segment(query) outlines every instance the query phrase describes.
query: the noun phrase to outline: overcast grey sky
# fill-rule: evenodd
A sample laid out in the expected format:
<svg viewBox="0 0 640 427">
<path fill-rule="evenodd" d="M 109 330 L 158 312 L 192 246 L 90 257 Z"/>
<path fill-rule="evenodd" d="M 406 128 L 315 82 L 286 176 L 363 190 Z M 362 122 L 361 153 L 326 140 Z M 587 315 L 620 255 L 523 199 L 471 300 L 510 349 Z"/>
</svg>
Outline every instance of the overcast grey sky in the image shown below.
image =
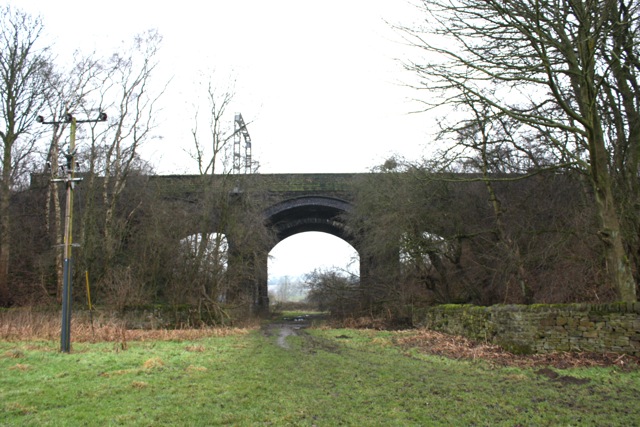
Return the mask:
<svg viewBox="0 0 640 427">
<path fill-rule="evenodd" d="M 160 59 L 160 77 L 173 79 L 162 101 L 163 115 L 158 131 L 164 138 L 147 146 L 144 152 L 160 173 L 193 173 L 193 163 L 184 152 L 190 147 L 191 111 L 195 95 L 193 83 L 201 73 L 214 69 L 223 86 L 233 77 L 236 81 L 232 112 L 240 112 L 249 124 L 254 159 L 260 162 L 260 173 L 327 172 L 365 172 L 394 153 L 414 159 L 422 156 L 434 122 L 424 114 L 408 114 L 418 106 L 408 100 L 418 94 L 401 84 L 409 80 L 396 59 L 406 57 L 408 51 L 389 24 L 411 24 L 417 17 L 414 8 L 403 0 L 227 0 L 163 2 L 138 0 L 98 2 L 75 0 L 18 0 L 11 3 L 33 14 L 42 15 L 50 39 L 62 57 L 76 49 L 107 53 L 117 48 L 118 44 L 149 28 L 156 28 L 164 38 Z M 282 254 L 277 250 L 294 244 L 286 240 L 271 253 L 279 260 L 288 259 L 282 266 L 278 261 L 269 267 L 272 275 L 290 274 L 294 266 L 301 268 L 316 259 L 325 265 L 346 264 L 350 254 L 332 243 L 331 250 L 313 254 L 312 247 L 324 247 L 328 240 L 313 234 L 305 238 L 304 258 L 291 262 L 302 251 L 288 249 Z"/>
</svg>

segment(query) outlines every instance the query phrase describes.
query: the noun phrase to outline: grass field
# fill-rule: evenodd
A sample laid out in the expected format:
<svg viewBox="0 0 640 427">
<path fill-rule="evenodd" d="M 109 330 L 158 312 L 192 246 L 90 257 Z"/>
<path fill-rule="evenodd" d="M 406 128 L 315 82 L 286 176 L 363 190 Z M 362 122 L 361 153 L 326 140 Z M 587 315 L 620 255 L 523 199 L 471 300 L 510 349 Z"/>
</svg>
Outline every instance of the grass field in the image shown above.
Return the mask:
<svg viewBox="0 0 640 427">
<path fill-rule="evenodd" d="M 0 340 L 0 426 L 126 425 L 141 426 L 179 425 L 184 426 L 249 425 L 352 426 L 640 426 L 640 375 L 638 371 L 611 367 L 594 367 L 569 369 L 502 366 L 483 360 L 458 360 L 426 354 L 417 347 L 405 345 L 416 332 L 391 332 L 349 329 L 309 329 L 287 338 L 287 349 L 277 344 L 277 336 L 266 329 L 253 328 L 147 338 L 139 336 L 136 341 L 74 342 L 72 354 L 59 354 L 57 340 Z"/>
</svg>

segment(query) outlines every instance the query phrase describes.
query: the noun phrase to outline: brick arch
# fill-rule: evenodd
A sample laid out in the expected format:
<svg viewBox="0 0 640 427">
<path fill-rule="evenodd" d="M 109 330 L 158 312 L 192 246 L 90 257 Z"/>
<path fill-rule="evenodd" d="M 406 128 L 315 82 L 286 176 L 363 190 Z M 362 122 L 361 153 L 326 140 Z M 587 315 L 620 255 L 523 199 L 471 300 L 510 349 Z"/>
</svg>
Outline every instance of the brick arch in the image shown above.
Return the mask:
<svg viewBox="0 0 640 427">
<path fill-rule="evenodd" d="M 348 228 L 344 223 L 342 216 L 351 211 L 352 205 L 347 201 L 333 197 L 319 196 L 307 196 L 288 199 L 271 206 L 264 212 L 265 222 L 274 232 L 276 236 L 276 241 L 273 246 L 286 238 L 299 233 L 311 231 L 325 232 L 340 238 L 353 245 L 353 237 Z"/>
</svg>

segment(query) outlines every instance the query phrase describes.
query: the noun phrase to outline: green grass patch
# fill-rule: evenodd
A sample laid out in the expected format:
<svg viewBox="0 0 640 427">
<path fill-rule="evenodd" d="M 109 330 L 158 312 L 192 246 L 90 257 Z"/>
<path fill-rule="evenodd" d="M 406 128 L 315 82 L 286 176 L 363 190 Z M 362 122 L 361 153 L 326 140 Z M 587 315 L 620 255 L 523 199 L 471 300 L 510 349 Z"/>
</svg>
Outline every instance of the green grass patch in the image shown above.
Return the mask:
<svg viewBox="0 0 640 427">
<path fill-rule="evenodd" d="M 74 343 L 72 354 L 59 354 L 57 342 L 0 342 L 0 426 L 128 425 L 179 425 L 204 426 L 227 425 L 374 426 L 379 425 L 414 426 L 617 425 L 637 425 L 640 415 L 640 375 L 637 371 L 623 372 L 615 368 L 589 368 L 557 370 L 563 381 L 539 374 L 539 368 L 495 367 L 483 361 L 461 361 L 427 355 L 394 345 L 394 332 L 345 329 L 316 329 L 288 338 L 289 350 L 276 345 L 277 336 L 264 336 L 261 332 L 186 340 L 128 342 L 128 350 L 123 351 L 114 343 Z"/>
</svg>

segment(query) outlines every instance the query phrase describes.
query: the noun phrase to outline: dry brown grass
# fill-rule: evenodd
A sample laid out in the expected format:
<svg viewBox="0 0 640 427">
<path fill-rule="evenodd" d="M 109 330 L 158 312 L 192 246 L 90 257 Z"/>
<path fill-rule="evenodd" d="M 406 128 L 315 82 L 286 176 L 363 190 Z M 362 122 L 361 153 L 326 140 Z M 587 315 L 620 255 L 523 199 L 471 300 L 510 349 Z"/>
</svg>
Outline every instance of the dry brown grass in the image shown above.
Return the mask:
<svg viewBox="0 0 640 427">
<path fill-rule="evenodd" d="M 414 348 L 423 353 L 447 357 L 453 359 L 475 360 L 480 359 L 497 366 L 541 367 L 550 366 L 562 369 L 576 367 L 615 366 L 624 370 L 635 370 L 640 369 L 640 357 L 615 353 L 573 352 L 559 352 L 543 354 L 519 355 L 508 352 L 500 346 L 484 342 L 475 342 L 464 337 L 446 334 L 422 328 L 423 329 L 408 329 L 396 331 L 391 343 L 407 349 Z M 389 318 L 363 316 L 363 317 L 329 321 L 321 328 L 346 328 L 379 330 L 394 329 L 393 322 L 389 322 Z M 388 345 L 390 341 L 374 338 L 373 343 L 380 345 Z"/>
<path fill-rule="evenodd" d="M 26 415 L 31 414 L 37 412 L 37 411 L 36 407 L 32 406 L 24 405 L 18 402 L 10 402 L 5 405 L 6 410 L 11 411 L 16 411 L 22 414 L 22 415 Z"/>
<path fill-rule="evenodd" d="M 115 376 L 137 373 L 140 371 L 138 369 L 124 369 L 120 370 L 117 370 L 106 372 L 99 373 L 101 377 L 103 377 L 107 378 Z"/>
<path fill-rule="evenodd" d="M 92 323 L 86 313 L 80 313 L 72 317 L 71 328 L 71 336 L 73 342 L 119 342 L 124 350 L 128 341 L 167 341 L 171 340 L 180 341 L 195 340 L 210 337 L 220 337 L 246 334 L 258 328 L 258 323 L 248 324 L 241 327 L 208 327 L 185 329 L 127 329 L 122 320 L 97 315 Z M 59 312 L 53 311 L 37 311 L 29 308 L 0 311 L 0 339 L 6 341 L 52 341 L 59 340 L 61 329 L 61 317 Z"/>
<path fill-rule="evenodd" d="M 16 359 L 24 357 L 24 352 L 20 350 L 16 349 L 12 349 L 4 353 L 4 356 L 7 358 L 14 358 Z"/>
<path fill-rule="evenodd" d="M 390 329 L 390 320 L 380 317 L 361 316 L 363 317 L 349 317 L 341 319 L 331 318 L 327 319 L 321 326 L 317 328 L 324 329 L 342 328 L 351 329 L 364 329 L 383 330 Z"/>
<path fill-rule="evenodd" d="M 148 385 L 148 383 L 141 381 L 133 381 L 131 385 L 132 385 L 133 388 L 140 389 L 146 388 Z"/>
<path fill-rule="evenodd" d="M 12 367 L 9 368 L 9 370 L 13 370 L 26 371 L 30 369 L 30 366 L 25 364 L 17 364 Z"/>
<path fill-rule="evenodd" d="M 560 352 L 544 354 L 518 355 L 511 353 L 496 345 L 485 343 L 474 342 L 463 337 L 450 335 L 426 329 L 417 329 L 395 332 L 394 342 L 398 345 L 407 348 L 416 348 L 424 353 L 442 356 L 455 359 L 464 359 L 468 360 L 481 359 L 498 366 L 517 366 L 521 367 L 552 366 L 563 369 L 577 367 L 614 366 L 625 369 L 640 369 L 640 358 L 624 354 L 608 353 Z"/>
<path fill-rule="evenodd" d="M 161 368 L 165 365 L 164 361 L 160 358 L 159 357 L 155 357 L 147 360 L 143 363 L 143 368 L 146 370 L 160 369 Z"/>
<path fill-rule="evenodd" d="M 188 372 L 206 372 L 208 369 L 206 367 L 190 365 L 186 368 L 187 373 Z"/>
</svg>

